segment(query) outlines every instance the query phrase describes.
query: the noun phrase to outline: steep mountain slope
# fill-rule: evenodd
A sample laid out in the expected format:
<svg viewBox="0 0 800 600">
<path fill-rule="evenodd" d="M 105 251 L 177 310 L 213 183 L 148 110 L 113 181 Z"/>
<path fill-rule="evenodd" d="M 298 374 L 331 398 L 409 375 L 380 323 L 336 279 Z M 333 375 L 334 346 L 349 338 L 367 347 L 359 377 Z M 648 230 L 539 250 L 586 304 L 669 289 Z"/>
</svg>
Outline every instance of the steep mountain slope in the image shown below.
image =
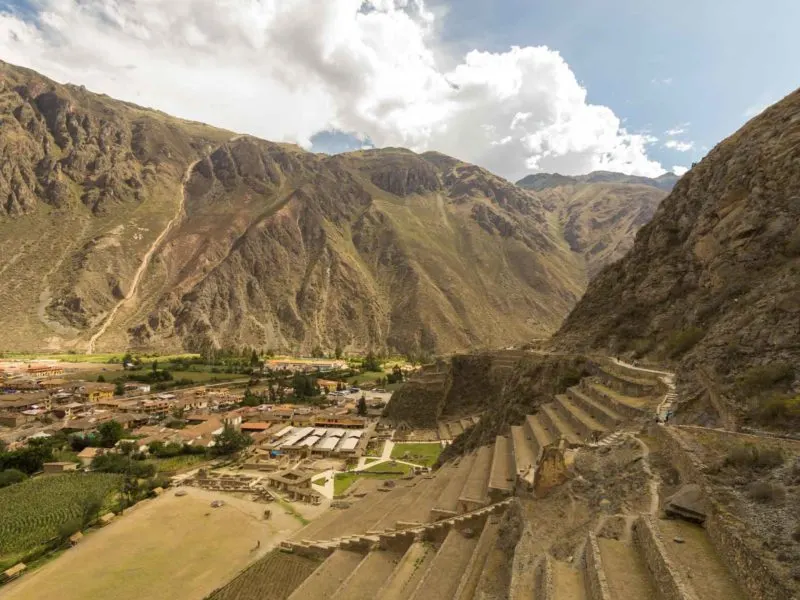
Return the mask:
<svg viewBox="0 0 800 600">
<path fill-rule="evenodd" d="M 604 266 L 622 257 L 632 246 L 636 232 L 651 219 L 659 203 L 667 194 L 666 188 L 670 189 L 677 177 L 669 172 L 656 179 L 624 175 L 620 173 L 594 172 L 587 175 L 571 177 L 555 174 L 538 174 L 530 175 L 517 182 L 519 186 L 536 191 L 536 195 L 543 201 L 547 209 L 556 214 L 571 249 L 583 256 L 589 279 L 593 278 Z"/>
<path fill-rule="evenodd" d="M 104 351 L 132 346 L 165 349 L 244 345 L 302 350 L 318 345 L 325 347 L 449 350 L 516 343 L 554 331 L 587 283 L 581 257 L 571 251 L 552 215 L 539 198 L 481 169 L 433 152 L 421 155 L 393 148 L 328 157 L 180 120 L 68 86 L 60 86 L 32 72 L 3 64 L 0 68 L 0 154 L 0 289 L 3 349 L 68 349 Z"/>
<path fill-rule="evenodd" d="M 711 151 L 705 159 L 681 179 L 669 197 L 662 202 L 653 220 L 640 230 L 630 254 L 598 274 L 555 338 L 560 346 L 606 348 L 615 351 L 680 360 L 684 384 L 699 381 L 724 393 L 717 406 L 735 420 L 769 407 L 758 403 L 780 402 L 780 393 L 788 393 L 800 362 L 800 114 L 800 90 L 765 111 Z M 785 413 L 793 405 L 770 405 L 775 414 Z"/>
</svg>

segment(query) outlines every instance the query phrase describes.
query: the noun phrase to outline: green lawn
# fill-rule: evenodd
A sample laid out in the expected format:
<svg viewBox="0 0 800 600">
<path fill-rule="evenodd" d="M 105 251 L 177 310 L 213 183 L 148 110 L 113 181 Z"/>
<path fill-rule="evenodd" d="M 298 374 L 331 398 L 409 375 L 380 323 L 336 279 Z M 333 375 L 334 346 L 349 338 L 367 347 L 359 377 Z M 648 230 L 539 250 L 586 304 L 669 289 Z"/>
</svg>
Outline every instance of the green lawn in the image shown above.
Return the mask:
<svg viewBox="0 0 800 600">
<path fill-rule="evenodd" d="M 386 461 L 364 469 L 361 473 L 371 477 L 374 477 L 382 479 L 391 479 L 406 476 L 412 473 L 413 469 L 411 466 L 399 463 L 393 463 Z M 391 474 L 384 474 L 383 471 L 391 471 Z"/>
<path fill-rule="evenodd" d="M 370 442 L 367 447 L 366 456 L 377 457 L 381 457 L 382 453 L 385 443 L 383 440 L 378 442 Z"/>
<path fill-rule="evenodd" d="M 413 463 L 425 466 L 433 466 L 443 450 L 439 443 L 397 443 L 392 450 L 391 457 L 395 459 L 404 460 Z"/>
<path fill-rule="evenodd" d="M 347 379 L 347 382 L 352 385 L 358 382 L 358 384 L 371 383 L 375 382 L 377 379 L 386 377 L 389 373 L 382 371 L 378 372 L 368 372 L 362 373 L 352 376 Z"/>
<path fill-rule="evenodd" d="M 336 474 L 334 480 L 334 496 L 341 496 L 355 481 L 361 478 L 388 479 L 395 479 L 407 476 L 412 473 L 412 467 L 401 464 L 395 464 L 393 465 L 388 462 L 383 462 L 372 467 L 368 467 L 362 471 L 356 472 L 354 471 Z M 383 473 L 383 471 L 392 471 L 392 473 Z"/>
</svg>

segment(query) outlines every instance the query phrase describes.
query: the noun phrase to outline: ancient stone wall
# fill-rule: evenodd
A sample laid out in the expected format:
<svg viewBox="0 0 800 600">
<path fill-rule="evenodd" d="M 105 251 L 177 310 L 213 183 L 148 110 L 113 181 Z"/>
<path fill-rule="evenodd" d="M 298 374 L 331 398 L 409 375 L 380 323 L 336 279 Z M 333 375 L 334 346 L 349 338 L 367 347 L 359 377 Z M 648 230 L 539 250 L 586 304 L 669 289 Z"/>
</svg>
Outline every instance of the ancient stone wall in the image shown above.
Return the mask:
<svg viewBox="0 0 800 600">
<path fill-rule="evenodd" d="M 748 592 L 748 597 L 754 600 L 771 600 L 777 598 L 792 598 L 793 591 L 762 555 L 760 549 L 753 546 L 746 533 L 747 527 L 715 499 L 702 474 L 704 466 L 692 453 L 677 433 L 671 427 L 656 427 L 656 434 L 669 461 L 679 472 L 682 482 L 699 484 L 708 500 L 711 509 L 704 525 L 713 546 L 741 587 Z"/>
<path fill-rule="evenodd" d="M 584 561 L 584 571 L 585 585 L 589 600 L 611 600 L 611 596 L 601 560 L 599 546 L 596 537 L 593 533 L 589 533 L 586 545 Z"/>
<path fill-rule="evenodd" d="M 538 600 L 554 600 L 554 590 L 553 569 L 548 554 L 541 557 L 535 568 L 535 582 L 534 597 Z"/>
<path fill-rule="evenodd" d="M 655 582 L 657 588 L 661 593 L 663 600 L 699 600 L 696 594 L 689 584 L 685 581 L 668 556 L 659 534 L 650 516 L 643 515 L 635 522 L 633 530 L 634 539 Z"/>
</svg>

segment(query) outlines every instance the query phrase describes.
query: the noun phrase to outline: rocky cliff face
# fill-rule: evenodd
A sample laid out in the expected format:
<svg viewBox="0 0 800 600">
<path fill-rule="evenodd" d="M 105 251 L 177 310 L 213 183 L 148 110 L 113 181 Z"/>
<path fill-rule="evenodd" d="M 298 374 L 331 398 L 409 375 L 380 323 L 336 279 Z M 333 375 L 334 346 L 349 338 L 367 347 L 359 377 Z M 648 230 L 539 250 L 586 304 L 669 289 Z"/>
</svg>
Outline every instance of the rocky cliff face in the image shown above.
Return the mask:
<svg viewBox="0 0 800 600">
<path fill-rule="evenodd" d="M 667 199 L 662 202 L 653 220 L 639 231 L 633 249 L 622 260 L 606 268 L 594 280 L 555 338 L 561 346 L 606 348 L 612 351 L 677 360 L 684 381 L 717 381 L 735 418 L 765 408 L 757 403 L 777 401 L 775 385 L 788 394 L 800 360 L 800 158 L 800 92 L 795 92 L 745 125 L 741 130 L 717 146 L 705 159 L 681 179 Z"/>
<path fill-rule="evenodd" d="M 563 229 L 563 234 L 571 249 L 583 257 L 588 278 L 592 278 L 605 266 L 621 258 L 631 248 L 636 232 L 652 218 L 659 204 L 677 179 L 673 174 L 667 174 L 655 179 L 625 175 L 620 173 L 596 172 L 587 175 L 570 177 L 557 174 L 537 174 L 528 176 L 518 182 L 518 186 L 534 191 L 547 210 L 555 214 Z"/>
</svg>

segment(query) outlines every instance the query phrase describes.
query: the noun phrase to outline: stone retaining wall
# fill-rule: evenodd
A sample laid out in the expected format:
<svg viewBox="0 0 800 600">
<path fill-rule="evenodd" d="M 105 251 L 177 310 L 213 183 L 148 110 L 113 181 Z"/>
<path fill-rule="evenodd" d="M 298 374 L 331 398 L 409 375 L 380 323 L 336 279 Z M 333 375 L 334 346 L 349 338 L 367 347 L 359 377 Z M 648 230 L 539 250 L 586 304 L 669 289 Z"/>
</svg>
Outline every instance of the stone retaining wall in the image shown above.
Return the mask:
<svg viewBox="0 0 800 600">
<path fill-rule="evenodd" d="M 535 568 L 535 574 L 534 597 L 537 600 L 555 600 L 554 593 L 554 587 L 553 568 L 549 555 L 543 555 L 540 559 Z"/>
<path fill-rule="evenodd" d="M 633 530 L 634 540 L 653 578 L 657 588 L 661 593 L 663 600 L 700 600 L 689 584 L 685 581 L 668 556 L 662 541 L 651 516 L 643 515 L 635 521 Z"/>
<path fill-rule="evenodd" d="M 703 475 L 704 466 L 693 454 L 682 439 L 672 428 L 661 426 L 656 429 L 656 435 L 671 464 L 678 470 L 682 482 L 699 484 L 708 500 L 711 510 L 704 524 L 707 534 L 715 549 L 740 586 L 748 592 L 748 597 L 754 600 L 792 599 L 794 592 L 771 564 L 763 556 L 763 551 L 753 546 L 747 535 L 747 526 L 716 500 L 708 486 Z M 723 436 L 729 432 L 720 432 Z"/>
<path fill-rule="evenodd" d="M 585 586 L 589 600 L 611 600 L 611 595 L 602 564 L 599 546 L 595 534 L 590 532 L 588 536 L 585 550 L 584 565 L 584 574 Z"/>
</svg>

